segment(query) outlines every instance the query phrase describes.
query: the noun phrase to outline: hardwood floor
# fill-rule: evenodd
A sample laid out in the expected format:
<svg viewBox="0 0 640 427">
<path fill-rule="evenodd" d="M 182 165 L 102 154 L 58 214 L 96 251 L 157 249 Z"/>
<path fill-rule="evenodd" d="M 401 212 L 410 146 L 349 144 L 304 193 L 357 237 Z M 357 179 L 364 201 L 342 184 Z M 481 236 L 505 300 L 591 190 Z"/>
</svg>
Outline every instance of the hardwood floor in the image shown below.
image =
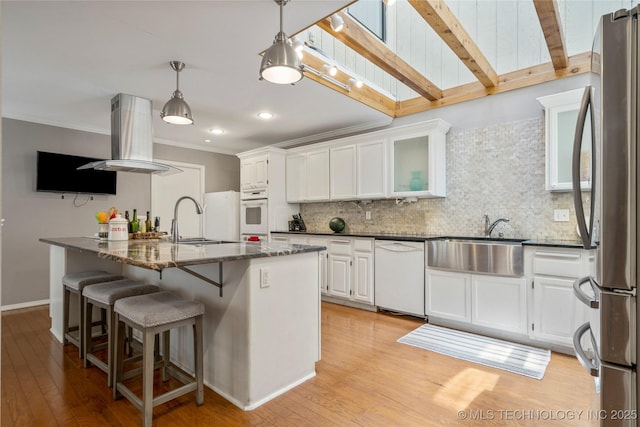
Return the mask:
<svg viewBox="0 0 640 427">
<path fill-rule="evenodd" d="M 157 407 L 154 411 L 154 426 L 419 426 L 452 425 L 597 425 L 596 420 L 588 420 L 587 410 L 595 404 L 592 382 L 575 358 L 555 353 L 542 381 L 458 360 L 397 343 L 397 339 L 420 325 L 420 320 L 358 310 L 327 303 L 322 304 L 322 359 L 316 366 L 317 376 L 253 411 L 244 412 L 205 387 L 205 405 L 197 407 L 191 394 Z M 1 396 L 1 426 L 140 426 L 140 413 L 126 400 L 113 401 L 103 373 L 95 368 L 84 369 L 74 346 L 64 347 L 49 334 L 48 306 L 2 313 Z"/>
</svg>

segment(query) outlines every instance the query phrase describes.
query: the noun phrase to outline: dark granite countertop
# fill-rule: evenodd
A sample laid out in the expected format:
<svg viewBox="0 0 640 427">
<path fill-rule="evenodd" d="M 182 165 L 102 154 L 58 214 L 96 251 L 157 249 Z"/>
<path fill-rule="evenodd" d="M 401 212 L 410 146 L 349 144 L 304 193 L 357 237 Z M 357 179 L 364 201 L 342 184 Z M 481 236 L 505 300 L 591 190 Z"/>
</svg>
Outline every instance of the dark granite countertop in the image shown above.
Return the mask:
<svg viewBox="0 0 640 427">
<path fill-rule="evenodd" d="M 100 241 L 94 238 L 82 237 L 67 237 L 63 238 L 40 238 L 41 242 L 50 244 L 81 252 L 94 253 L 101 258 L 154 270 L 160 270 L 168 268 L 263 257 L 285 256 L 308 252 L 316 252 L 326 249 L 322 246 L 294 245 L 272 242 L 241 242 L 210 244 L 174 244 L 167 240 L 157 240 Z"/>
<path fill-rule="evenodd" d="M 379 240 L 419 241 L 423 241 L 450 238 L 465 238 L 484 239 L 484 237 L 439 235 L 415 234 L 403 234 L 356 232 L 341 233 L 327 232 L 291 231 L 275 231 L 271 234 L 281 233 L 279 234 L 300 234 L 335 237 L 341 236 L 350 237 L 358 237 L 373 238 Z M 567 248 L 583 248 L 582 242 L 578 240 L 550 240 L 544 239 L 540 240 L 536 239 L 518 239 L 523 240 L 522 244 L 526 246 L 558 247 Z M 507 241 L 513 239 L 504 239 Z"/>
</svg>

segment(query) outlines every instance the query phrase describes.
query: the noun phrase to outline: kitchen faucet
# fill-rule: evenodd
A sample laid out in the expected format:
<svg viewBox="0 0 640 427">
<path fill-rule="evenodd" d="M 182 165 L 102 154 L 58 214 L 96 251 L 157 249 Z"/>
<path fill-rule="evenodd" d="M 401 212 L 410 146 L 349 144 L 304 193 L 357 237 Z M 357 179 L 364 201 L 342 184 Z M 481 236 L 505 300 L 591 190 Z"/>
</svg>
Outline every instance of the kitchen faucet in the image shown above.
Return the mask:
<svg viewBox="0 0 640 427">
<path fill-rule="evenodd" d="M 494 229 L 499 223 L 504 222 L 508 222 L 511 220 L 508 218 L 500 218 L 495 221 L 491 224 L 490 221 L 488 214 L 484 214 L 485 224 L 485 237 L 491 237 L 491 234 Z"/>
<path fill-rule="evenodd" d="M 176 202 L 174 209 L 174 217 L 172 221 L 171 231 L 172 239 L 172 243 L 178 243 L 179 238 L 178 223 L 178 208 L 181 201 L 185 199 L 189 199 L 192 200 L 196 207 L 196 210 L 199 215 L 202 214 L 202 209 L 199 203 L 193 198 L 189 196 L 181 196 Z"/>
</svg>

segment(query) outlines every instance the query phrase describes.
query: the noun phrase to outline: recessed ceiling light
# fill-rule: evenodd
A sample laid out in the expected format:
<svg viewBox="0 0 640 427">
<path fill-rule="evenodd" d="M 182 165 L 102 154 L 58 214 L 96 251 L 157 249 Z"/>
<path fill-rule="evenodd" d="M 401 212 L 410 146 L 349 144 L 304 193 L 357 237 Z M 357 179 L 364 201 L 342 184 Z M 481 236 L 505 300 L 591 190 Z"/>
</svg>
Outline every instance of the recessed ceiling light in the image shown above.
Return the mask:
<svg viewBox="0 0 640 427">
<path fill-rule="evenodd" d="M 205 139 L 204 141 L 205 143 L 209 143 L 212 141 L 209 139 Z"/>
<path fill-rule="evenodd" d="M 213 129 L 209 129 L 209 132 L 215 135 L 219 135 L 224 133 L 225 131 L 223 129 L 217 128 L 211 128 Z"/>
<path fill-rule="evenodd" d="M 264 120 L 268 120 L 272 118 L 273 118 L 273 114 L 268 112 L 259 112 L 257 116 L 262 119 Z"/>
</svg>

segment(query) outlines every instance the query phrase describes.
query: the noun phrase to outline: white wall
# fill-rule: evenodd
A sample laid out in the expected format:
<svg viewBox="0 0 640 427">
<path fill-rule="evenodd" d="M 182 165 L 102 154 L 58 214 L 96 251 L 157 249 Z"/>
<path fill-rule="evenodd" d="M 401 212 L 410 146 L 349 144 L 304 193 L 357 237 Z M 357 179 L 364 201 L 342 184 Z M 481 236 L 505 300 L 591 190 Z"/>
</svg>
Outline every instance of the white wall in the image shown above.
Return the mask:
<svg viewBox="0 0 640 427">
<path fill-rule="evenodd" d="M 49 299 L 48 281 L 49 261 L 48 245 L 37 241 L 42 237 L 58 237 L 92 235 L 97 231 L 95 212 L 104 211 L 115 205 L 120 210 L 131 210 L 136 207 L 140 213 L 150 209 L 150 175 L 118 172 L 117 196 L 94 196 L 93 200 L 88 200 L 86 196 L 80 195 L 74 204 L 74 194 L 66 194 L 63 200 L 59 194 L 35 192 L 36 166 L 36 150 L 110 159 L 110 136 L 9 119 L 2 119 L 2 216 L 6 220 L 2 232 L 2 307 Z M 239 160 L 233 156 L 165 146 L 154 144 L 155 157 L 205 165 L 206 191 L 239 190 Z"/>
</svg>

